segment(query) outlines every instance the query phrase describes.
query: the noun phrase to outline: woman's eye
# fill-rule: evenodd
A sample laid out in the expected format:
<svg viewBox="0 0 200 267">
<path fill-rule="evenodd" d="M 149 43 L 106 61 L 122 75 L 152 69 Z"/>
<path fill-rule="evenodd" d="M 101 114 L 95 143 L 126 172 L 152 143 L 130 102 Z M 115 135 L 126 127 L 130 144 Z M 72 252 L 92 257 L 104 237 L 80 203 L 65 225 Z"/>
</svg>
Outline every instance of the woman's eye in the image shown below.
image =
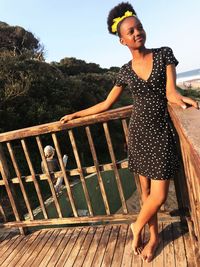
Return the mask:
<svg viewBox="0 0 200 267">
<path fill-rule="evenodd" d="M 131 29 L 129 32 L 130 35 L 134 33 L 134 29 Z"/>
<path fill-rule="evenodd" d="M 143 30 L 143 26 L 141 24 L 138 28 L 138 30 Z"/>
</svg>

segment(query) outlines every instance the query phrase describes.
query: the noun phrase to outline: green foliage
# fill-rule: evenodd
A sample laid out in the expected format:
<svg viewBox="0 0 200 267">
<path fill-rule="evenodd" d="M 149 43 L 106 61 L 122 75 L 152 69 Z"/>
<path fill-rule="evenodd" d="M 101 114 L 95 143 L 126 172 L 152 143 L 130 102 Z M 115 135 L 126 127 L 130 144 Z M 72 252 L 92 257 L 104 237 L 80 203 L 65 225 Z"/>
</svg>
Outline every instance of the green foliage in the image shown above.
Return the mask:
<svg viewBox="0 0 200 267">
<path fill-rule="evenodd" d="M 26 57 L 32 58 L 43 59 L 43 47 L 40 43 L 38 39 L 34 37 L 32 33 L 27 31 L 23 28 L 18 26 L 10 26 L 7 24 L 1 21 L 0 26 L 0 55 L 9 55 L 13 56 L 24 55 L 26 54 Z"/>
<path fill-rule="evenodd" d="M 200 100 L 200 91 L 195 89 L 182 89 L 178 87 L 179 88 L 177 88 L 180 93 L 184 96 L 189 97 L 195 100 Z"/>
<path fill-rule="evenodd" d="M 105 100 L 114 83 L 115 75 L 119 68 L 115 67 L 108 69 L 101 68 L 98 64 L 92 63 L 86 63 L 85 61 L 74 58 L 67 57 L 60 60 L 60 62 L 53 62 L 49 64 L 43 61 L 43 52 L 42 47 L 39 41 L 33 34 L 18 26 L 10 26 L 6 23 L 0 21 L 0 84 L 1 88 L 0 93 L 0 116 L 1 114 L 0 129 L 1 132 L 49 122 L 57 120 L 64 115 L 81 109 L 86 108 L 99 102 Z M 118 106 L 130 103 L 130 95 L 126 92 L 117 105 Z M 38 55 L 42 56 L 39 59 Z"/>
<path fill-rule="evenodd" d="M 105 100 L 112 87 L 113 87 L 116 74 L 119 68 L 115 67 L 108 69 L 101 68 L 98 64 L 92 63 L 86 63 L 85 61 L 74 58 L 65 58 L 57 62 L 47 63 L 37 59 L 38 53 L 41 46 L 39 42 L 32 34 L 17 26 L 13 28 L 2 22 L 0 25 L 0 39 L 3 40 L 0 50 L 0 114 L 1 118 L 0 123 L 0 132 L 4 132 L 59 120 L 62 116 L 91 106 Z M 97 140 L 97 148 L 100 158 L 107 160 L 105 156 L 106 146 L 103 128 L 94 125 L 93 130 L 94 140 Z M 90 164 L 91 157 L 86 136 L 79 130 L 77 133 L 77 144 L 80 148 L 84 162 Z M 131 98 L 128 91 L 125 91 L 120 100 L 114 107 L 126 105 L 131 103 Z M 116 122 L 111 129 L 111 133 L 114 137 L 117 144 L 122 134 L 117 130 L 121 126 Z M 61 137 L 61 144 L 66 139 L 67 138 Z"/>
</svg>

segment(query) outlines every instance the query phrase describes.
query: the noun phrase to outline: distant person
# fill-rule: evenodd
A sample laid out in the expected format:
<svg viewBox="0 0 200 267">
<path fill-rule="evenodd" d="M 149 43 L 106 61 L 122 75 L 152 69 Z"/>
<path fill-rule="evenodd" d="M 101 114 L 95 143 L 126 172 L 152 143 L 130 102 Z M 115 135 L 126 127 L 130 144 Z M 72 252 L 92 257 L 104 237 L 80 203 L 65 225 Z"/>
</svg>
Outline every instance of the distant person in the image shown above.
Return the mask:
<svg viewBox="0 0 200 267">
<path fill-rule="evenodd" d="M 60 171 L 60 167 L 57 158 L 53 157 L 55 156 L 55 150 L 52 146 L 48 145 L 44 148 L 44 152 L 48 167 L 50 173 Z M 57 193 L 60 189 L 63 182 L 63 177 L 58 177 L 54 186 Z M 66 167 L 67 162 L 68 158 L 67 154 L 66 156 L 65 154 L 63 158 L 64 166 Z M 41 163 L 41 168 L 43 173 L 47 173 L 45 171 L 43 160 Z"/>
</svg>

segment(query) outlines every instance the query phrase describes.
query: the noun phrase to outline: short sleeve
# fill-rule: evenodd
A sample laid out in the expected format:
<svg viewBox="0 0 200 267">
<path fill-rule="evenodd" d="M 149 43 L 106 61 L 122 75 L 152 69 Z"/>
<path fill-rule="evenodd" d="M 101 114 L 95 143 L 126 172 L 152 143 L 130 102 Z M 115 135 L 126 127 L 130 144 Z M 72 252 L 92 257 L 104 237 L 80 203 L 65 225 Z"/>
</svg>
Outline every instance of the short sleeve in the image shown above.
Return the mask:
<svg viewBox="0 0 200 267">
<path fill-rule="evenodd" d="M 179 62 L 178 61 L 175 57 L 171 48 L 169 47 L 164 47 L 162 48 L 163 50 L 163 55 L 166 66 L 171 64 L 175 64 L 173 65 L 177 66 Z"/>
<path fill-rule="evenodd" d="M 116 86 L 120 86 L 125 87 L 127 86 L 127 82 L 125 78 L 126 76 L 125 70 L 125 66 L 122 66 L 119 71 L 117 75 L 116 74 L 115 84 Z"/>
</svg>

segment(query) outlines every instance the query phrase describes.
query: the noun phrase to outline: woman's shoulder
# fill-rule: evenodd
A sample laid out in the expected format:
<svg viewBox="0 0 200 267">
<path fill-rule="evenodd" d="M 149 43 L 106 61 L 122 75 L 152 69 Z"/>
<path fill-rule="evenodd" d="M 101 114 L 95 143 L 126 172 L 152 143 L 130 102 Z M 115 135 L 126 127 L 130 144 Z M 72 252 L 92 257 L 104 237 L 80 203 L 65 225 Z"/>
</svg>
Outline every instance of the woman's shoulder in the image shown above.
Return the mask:
<svg viewBox="0 0 200 267">
<path fill-rule="evenodd" d="M 172 48 L 167 46 L 163 46 L 158 48 L 153 48 L 152 50 L 157 52 L 160 53 L 164 54 L 171 53 L 172 52 Z"/>
<path fill-rule="evenodd" d="M 126 71 L 130 69 L 131 63 L 132 61 L 131 60 L 121 66 L 119 70 L 119 73 Z"/>
<path fill-rule="evenodd" d="M 167 65 L 171 64 L 175 64 L 176 67 L 178 64 L 178 60 L 175 58 L 172 48 L 167 46 L 164 46 L 156 49 L 158 52 L 159 55 L 160 53 L 160 58 L 162 58 L 164 63 Z"/>
</svg>

